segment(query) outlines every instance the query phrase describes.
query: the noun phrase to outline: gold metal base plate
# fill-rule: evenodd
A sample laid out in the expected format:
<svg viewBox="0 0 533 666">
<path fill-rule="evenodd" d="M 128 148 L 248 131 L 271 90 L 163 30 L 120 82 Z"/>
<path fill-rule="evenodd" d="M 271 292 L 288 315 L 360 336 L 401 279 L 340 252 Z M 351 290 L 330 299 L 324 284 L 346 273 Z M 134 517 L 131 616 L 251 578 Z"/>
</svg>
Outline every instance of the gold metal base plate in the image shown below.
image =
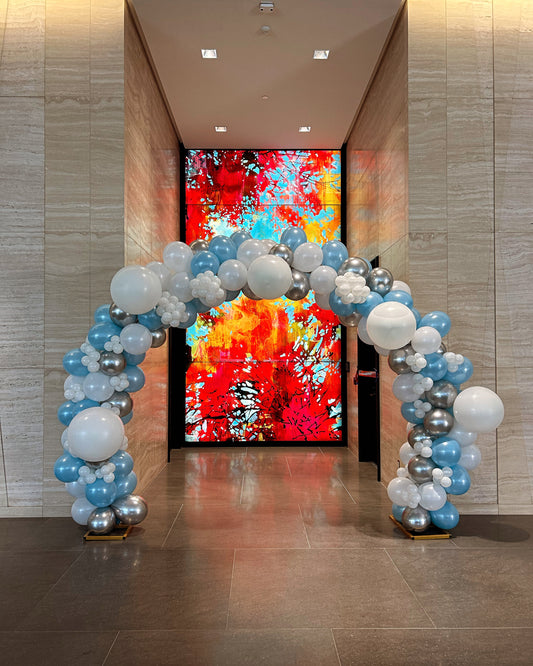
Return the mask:
<svg viewBox="0 0 533 666">
<path fill-rule="evenodd" d="M 85 533 L 83 537 L 85 541 L 118 541 L 125 540 L 128 536 L 133 528 L 133 525 L 117 525 L 111 533 L 107 534 L 95 534 L 89 530 Z"/>
<path fill-rule="evenodd" d="M 393 515 L 388 516 L 394 524 L 402 531 L 404 535 L 414 540 L 446 539 L 450 539 L 452 534 L 433 525 L 432 525 L 423 533 L 414 532 L 406 529 L 404 525 L 395 519 Z"/>
</svg>

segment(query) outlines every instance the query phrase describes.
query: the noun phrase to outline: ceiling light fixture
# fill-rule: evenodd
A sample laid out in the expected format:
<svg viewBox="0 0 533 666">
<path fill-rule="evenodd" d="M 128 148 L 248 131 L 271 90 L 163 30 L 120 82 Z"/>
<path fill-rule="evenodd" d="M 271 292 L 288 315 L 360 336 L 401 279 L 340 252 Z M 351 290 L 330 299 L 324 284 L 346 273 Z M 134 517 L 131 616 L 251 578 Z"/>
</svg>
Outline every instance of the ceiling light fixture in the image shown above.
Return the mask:
<svg viewBox="0 0 533 666">
<path fill-rule="evenodd" d="M 227 126 L 214 126 L 215 132 L 227 132 Z"/>
<path fill-rule="evenodd" d="M 217 50 L 215 49 L 201 49 L 202 57 L 202 58 L 207 59 L 217 59 Z"/>
<path fill-rule="evenodd" d="M 300 126 L 298 131 L 301 133 L 309 133 L 311 130 L 311 126 Z"/>
<path fill-rule="evenodd" d="M 314 50 L 314 53 L 313 58 L 317 60 L 327 60 L 329 56 L 329 50 Z"/>
</svg>

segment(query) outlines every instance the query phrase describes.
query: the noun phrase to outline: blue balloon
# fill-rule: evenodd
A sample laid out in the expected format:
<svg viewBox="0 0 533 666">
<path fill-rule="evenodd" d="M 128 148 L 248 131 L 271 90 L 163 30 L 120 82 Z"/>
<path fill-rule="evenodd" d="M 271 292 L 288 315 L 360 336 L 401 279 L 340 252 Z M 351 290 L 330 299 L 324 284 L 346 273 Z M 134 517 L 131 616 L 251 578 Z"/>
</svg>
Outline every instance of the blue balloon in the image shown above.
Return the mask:
<svg viewBox="0 0 533 666">
<path fill-rule="evenodd" d="M 401 407 L 401 413 L 404 418 L 409 422 L 415 424 L 419 424 L 423 423 L 423 418 L 416 417 L 415 414 L 416 408 L 414 407 L 414 403 L 410 402 L 411 403 L 403 403 Z"/>
<path fill-rule="evenodd" d="M 419 326 L 419 324 L 421 320 L 421 316 L 419 312 L 416 308 L 412 307 L 410 308 L 415 317 L 417 325 L 417 329 Z"/>
<path fill-rule="evenodd" d="M 392 514 L 395 519 L 401 523 L 402 519 L 403 513 L 406 507 L 404 506 L 400 506 L 396 504 L 392 503 Z"/>
<path fill-rule="evenodd" d="M 227 260 L 234 259 L 236 258 L 237 248 L 234 242 L 228 237 L 221 235 L 217 235 L 212 238 L 209 244 L 209 251 L 213 253 L 218 259 L 222 263 Z"/>
<path fill-rule="evenodd" d="M 65 453 L 56 460 L 54 467 L 54 474 L 59 481 L 66 483 L 77 481 L 79 476 L 79 468 L 86 464 L 82 459 L 75 457 L 68 453 Z"/>
<path fill-rule="evenodd" d="M 85 489 L 85 494 L 88 501 L 95 506 L 100 507 L 106 507 L 112 504 L 117 496 L 117 487 L 115 482 L 107 483 L 102 479 L 97 479 L 94 483 L 87 485 Z"/>
<path fill-rule="evenodd" d="M 185 310 L 188 315 L 188 319 L 184 322 L 180 322 L 179 328 L 185 329 L 195 324 L 197 317 L 198 310 L 192 301 L 185 304 Z"/>
<path fill-rule="evenodd" d="M 156 312 L 155 307 L 153 309 L 145 313 L 138 315 L 138 323 L 143 325 L 151 331 L 154 331 L 161 328 L 162 324 L 160 316 Z"/>
<path fill-rule="evenodd" d="M 446 530 L 452 529 L 457 526 L 459 519 L 459 515 L 458 511 L 454 505 L 448 501 L 446 501 L 445 505 L 439 510 L 429 512 L 432 523 L 438 528 Z"/>
<path fill-rule="evenodd" d="M 122 328 L 111 322 L 99 322 L 91 327 L 88 333 L 88 341 L 94 348 L 100 351 L 104 350 L 104 345 L 114 336 L 120 336 Z"/>
<path fill-rule="evenodd" d="M 76 414 L 79 413 L 84 410 L 92 407 L 96 407 L 100 406 L 100 403 L 96 401 L 86 398 L 76 403 L 75 402 L 77 409 Z"/>
<path fill-rule="evenodd" d="M 116 479 L 116 498 L 120 498 L 130 494 L 134 491 L 137 485 L 137 478 L 136 474 L 132 470 L 127 476 Z"/>
<path fill-rule="evenodd" d="M 66 401 L 61 404 L 58 409 L 57 414 L 59 420 L 63 425 L 68 426 L 74 417 L 77 413 L 77 403 L 70 401 Z"/>
<path fill-rule="evenodd" d="M 398 290 L 394 290 L 387 293 L 383 298 L 384 301 L 392 301 L 401 303 L 411 308 L 413 304 L 413 300 L 412 296 L 408 293 L 404 291 Z"/>
<path fill-rule="evenodd" d="M 127 365 L 133 366 L 136 365 L 140 365 L 145 359 L 146 355 L 145 353 L 141 354 L 130 354 L 129 352 L 123 351 L 123 355 L 126 360 Z"/>
<path fill-rule="evenodd" d="M 200 299 L 196 298 L 194 298 L 190 303 L 193 305 L 195 312 L 200 313 L 205 313 L 211 310 L 211 306 L 205 305 Z M 190 304 L 185 304 L 188 305 Z"/>
<path fill-rule="evenodd" d="M 133 469 L 134 463 L 132 456 L 123 450 L 119 450 L 108 460 L 115 465 L 115 471 L 114 473 L 116 477 L 124 477 L 128 475 Z"/>
<path fill-rule="evenodd" d="M 130 422 L 133 417 L 133 410 L 126 415 L 127 416 L 121 417 L 123 424 L 126 424 Z"/>
<path fill-rule="evenodd" d="M 432 451 L 432 459 L 440 467 L 450 466 L 458 463 L 461 457 L 461 447 L 457 441 L 445 436 L 437 439 L 433 442 Z"/>
<path fill-rule="evenodd" d="M 226 290 L 226 302 L 230 302 L 234 300 L 241 294 L 241 290 L 236 290 L 234 291 L 230 290 Z"/>
<path fill-rule="evenodd" d="M 435 381 L 442 379 L 447 374 L 447 361 L 441 354 L 435 353 L 424 355 L 427 362 L 426 367 L 421 370 L 420 374 L 425 377 L 429 377 Z"/>
<path fill-rule="evenodd" d="M 307 242 L 307 237 L 305 232 L 302 228 L 291 226 L 286 228 L 282 233 L 280 239 L 280 243 L 286 245 L 293 251 L 299 246 Z"/>
<path fill-rule="evenodd" d="M 346 304 L 343 303 L 339 296 L 336 295 L 335 291 L 331 291 L 329 298 L 330 307 L 333 312 L 339 316 L 348 316 L 354 313 L 356 310 L 355 304 L 352 303 Z"/>
<path fill-rule="evenodd" d="M 145 381 L 145 376 L 143 371 L 137 366 L 127 365 L 124 371 L 126 373 L 129 383 L 129 387 L 125 390 L 128 392 L 134 392 L 138 391 L 144 387 Z"/>
<path fill-rule="evenodd" d="M 383 297 L 376 292 L 371 291 L 368 295 L 366 299 L 363 303 L 356 304 L 356 311 L 363 316 L 367 317 L 370 313 L 375 307 L 383 302 Z"/>
<path fill-rule="evenodd" d="M 442 338 L 448 333 L 451 327 L 451 321 L 449 316 L 445 313 L 441 311 L 434 311 L 423 316 L 418 327 L 426 326 L 430 326 L 436 329 L 440 334 Z"/>
<path fill-rule="evenodd" d="M 464 361 L 458 368 L 456 372 L 448 372 L 444 375 L 444 379 L 449 381 L 457 386 L 467 381 L 472 376 L 473 372 L 473 364 L 468 358 L 464 357 Z"/>
<path fill-rule="evenodd" d="M 63 366 L 66 372 L 72 375 L 83 377 L 89 373 L 87 367 L 82 364 L 81 359 L 86 355 L 79 349 L 73 349 L 66 353 L 63 358 Z"/>
<path fill-rule="evenodd" d="M 192 273 L 196 276 L 209 270 L 216 274 L 220 265 L 220 263 L 216 255 L 209 251 L 203 250 L 194 255 L 191 260 L 190 269 Z"/>
<path fill-rule="evenodd" d="M 451 477 L 452 485 L 446 489 L 447 493 L 455 495 L 461 495 L 465 493 L 469 490 L 471 483 L 470 475 L 465 468 L 457 464 L 455 464 L 450 466 L 453 472 Z"/>
<path fill-rule="evenodd" d="M 109 312 L 110 308 L 110 304 L 105 304 L 100 306 L 95 310 L 94 315 L 94 319 L 95 323 L 106 322 L 112 322 Z"/>
<path fill-rule="evenodd" d="M 239 231 L 235 231 L 230 237 L 230 238 L 237 248 L 246 240 L 253 238 L 249 232 L 242 230 Z"/>
<path fill-rule="evenodd" d="M 338 271 L 341 265 L 348 257 L 348 251 L 346 247 L 342 242 L 335 240 L 326 242 L 322 247 L 323 255 L 323 264 L 331 267 Z"/>
</svg>

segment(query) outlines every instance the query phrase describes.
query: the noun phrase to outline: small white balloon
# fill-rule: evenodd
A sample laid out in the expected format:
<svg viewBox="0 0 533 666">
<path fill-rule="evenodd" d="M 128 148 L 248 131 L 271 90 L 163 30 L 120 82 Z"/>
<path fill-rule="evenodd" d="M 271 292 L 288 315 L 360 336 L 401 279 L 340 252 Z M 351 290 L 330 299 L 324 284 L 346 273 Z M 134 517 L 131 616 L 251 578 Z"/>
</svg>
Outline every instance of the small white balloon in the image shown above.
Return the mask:
<svg viewBox="0 0 533 666">
<path fill-rule="evenodd" d="M 71 515 L 75 522 L 81 525 L 86 526 L 90 515 L 97 507 L 89 502 L 85 497 L 78 497 L 74 502 L 71 508 Z"/>
<path fill-rule="evenodd" d="M 455 400 L 453 407 L 454 416 L 458 424 L 469 431 L 478 432 L 490 432 L 496 429 L 502 422 L 504 415 L 504 407 L 503 403 L 497 394 L 485 387 L 477 386 L 467 388 L 460 392 Z"/>
<path fill-rule="evenodd" d="M 167 281 L 167 287 L 170 294 L 178 298 L 181 302 L 185 303 L 190 302 L 193 298 L 190 283 L 192 279 L 189 273 L 182 271 L 169 277 Z"/>
<path fill-rule="evenodd" d="M 163 260 L 165 265 L 173 272 L 187 272 L 189 269 L 191 260 L 193 256 L 193 252 L 187 244 L 179 241 L 174 241 L 165 247 L 163 254 Z"/>
<path fill-rule="evenodd" d="M 369 336 L 367 328 L 367 317 L 362 317 L 359 322 L 357 328 L 357 333 L 360 340 L 366 344 L 370 345 L 374 344 L 373 340 Z"/>
<path fill-rule="evenodd" d="M 478 433 L 469 431 L 464 429 L 455 421 L 453 428 L 449 432 L 447 436 L 451 439 L 453 439 L 459 443 L 461 447 L 465 447 L 470 445 L 474 443 L 477 439 Z"/>
<path fill-rule="evenodd" d="M 312 272 L 322 264 L 323 256 L 323 252 L 321 247 L 315 243 L 307 242 L 298 246 L 294 251 L 292 266 L 296 269 L 303 272 Z"/>
<path fill-rule="evenodd" d="M 246 285 L 247 279 L 247 268 L 244 263 L 236 259 L 231 259 L 223 262 L 219 267 L 217 275 L 220 280 L 222 288 L 232 291 L 236 291 L 241 289 Z"/>
<path fill-rule="evenodd" d="M 85 497 L 85 484 L 82 484 L 77 481 L 69 482 L 65 483 L 65 487 L 68 493 L 74 497 Z"/>
<path fill-rule="evenodd" d="M 473 470 L 478 467 L 480 463 L 482 458 L 480 449 L 474 444 L 462 448 L 459 464 L 467 470 Z"/>
<path fill-rule="evenodd" d="M 419 488 L 420 496 L 420 505 L 425 509 L 429 511 L 435 511 L 443 507 L 447 500 L 447 494 L 443 487 L 432 482 L 423 483 Z"/>
<path fill-rule="evenodd" d="M 397 349 L 404 346 L 410 342 L 416 330 L 416 320 L 414 315 L 410 309 L 401 303 L 393 301 L 388 301 L 379 304 L 368 314 L 367 329 L 368 333 L 374 344 L 390 349 Z"/>
<path fill-rule="evenodd" d="M 162 263 L 163 262 L 154 261 L 147 264 L 146 268 L 150 270 L 156 274 L 160 281 L 163 290 L 166 288 L 166 283 L 168 279 L 172 274 L 169 268 Z"/>
<path fill-rule="evenodd" d="M 329 293 L 327 294 L 315 293 L 315 299 L 316 303 L 321 309 L 326 310 L 331 310 L 331 308 L 329 302 Z"/>
<path fill-rule="evenodd" d="M 102 402 L 108 400 L 114 392 L 114 389 L 110 381 L 110 377 L 100 372 L 89 373 L 84 379 L 82 387 L 87 398 L 98 402 Z"/>
<path fill-rule="evenodd" d="M 329 295 L 335 288 L 335 281 L 337 277 L 337 272 L 330 266 L 319 266 L 311 272 L 309 280 L 311 289 L 318 295 L 327 295 L 329 300 Z"/>
<path fill-rule="evenodd" d="M 407 441 L 400 447 L 399 455 L 401 462 L 407 465 L 410 459 L 416 455 L 415 451 Z"/>
<path fill-rule="evenodd" d="M 425 355 L 435 353 L 440 347 L 442 340 L 440 333 L 435 328 L 428 326 L 423 326 L 415 331 L 411 341 L 411 345 L 416 352 Z"/>
<path fill-rule="evenodd" d="M 411 294 L 411 290 L 409 286 L 406 282 L 398 280 L 394 280 L 393 284 L 392 285 L 391 291 L 403 291 L 409 293 L 407 294 Z"/>
<path fill-rule="evenodd" d="M 122 330 L 120 336 L 120 341 L 125 351 L 131 354 L 142 354 L 146 352 L 150 349 L 152 342 L 152 336 L 150 330 L 141 324 L 135 323 L 125 326 Z"/>
<path fill-rule="evenodd" d="M 269 253 L 264 243 L 258 239 L 247 239 L 239 247 L 237 251 L 237 260 L 243 263 L 248 268 L 254 260 L 261 256 Z"/>
</svg>

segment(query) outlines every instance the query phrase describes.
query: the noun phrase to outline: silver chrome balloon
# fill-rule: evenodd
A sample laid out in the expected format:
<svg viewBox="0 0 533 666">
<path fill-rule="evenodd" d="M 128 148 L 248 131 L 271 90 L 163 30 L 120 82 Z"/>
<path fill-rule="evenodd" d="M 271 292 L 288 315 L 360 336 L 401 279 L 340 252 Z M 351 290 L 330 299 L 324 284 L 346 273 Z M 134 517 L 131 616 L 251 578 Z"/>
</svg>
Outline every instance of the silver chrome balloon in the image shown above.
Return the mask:
<svg viewBox="0 0 533 666">
<path fill-rule="evenodd" d="M 409 461 L 407 467 L 409 473 L 411 477 L 416 483 L 421 484 L 427 482 L 432 481 L 432 471 L 436 466 L 434 462 L 430 458 L 426 458 L 420 455 L 415 455 Z"/>
<path fill-rule="evenodd" d="M 433 437 L 439 437 L 448 433 L 454 425 L 454 419 L 452 415 L 445 410 L 437 408 L 427 413 L 424 418 L 424 428 L 429 435 Z"/>
<path fill-rule="evenodd" d="M 143 521 L 148 512 L 148 506 L 145 500 L 140 495 L 127 495 L 116 500 L 111 506 L 119 522 L 128 525 L 135 525 Z"/>
<path fill-rule="evenodd" d="M 126 360 L 123 355 L 110 351 L 105 351 L 100 353 L 99 363 L 101 372 L 109 376 L 114 376 L 123 372 L 126 366 Z"/>
<path fill-rule="evenodd" d="M 117 407 L 119 410 L 119 416 L 123 417 L 127 415 L 132 411 L 133 407 L 133 401 L 129 393 L 122 391 L 115 391 L 111 397 L 108 400 L 104 401 L 108 403 L 113 407 Z"/>
<path fill-rule="evenodd" d="M 402 515 L 402 524 L 409 530 L 417 532 L 422 532 L 426 530 L 431 523 L 429 512 L 420 506 L 415 508 L 406 508 Z"/>
<path fill-rule="evenodd" d="M 350 257 L 343 262 L 338 270 L 338 275 L 343 275 L 348 272 L 352 272 L 356 274 L 361 276 L 366 279 L 370 271 L 369 267 L 365 260 L 359 257 Z"/>
<path fill-rule="evenodd" d="M 447 352 L 447 348 L 445 344 L 442 341 L 436 353 L 442 355 Z"/>
<path fill-rule="evenodd" d="M 428 434 L 425 430 L 423 424 L 417 424 L 409 431 L 408 436 L 408 441 L 410 445 L 414 448 L 415 444 L 423 441 L 429 438 Z"/>
<path fill-rule="evenodd" d="M 269 254 L 271 254 L 280 257 L 290 265 L 292 265 L 293 257 L 293 252 L 290 247 L 284 244 L 277 244 L 270 249 Z"/>
<path fill-rule="evenodd" d="M 453 404 L 458 393 L 456 387 L 450 382 L 446 380 L 439 380 L 433 383 L 433 387 L 426 392 L 426 400 L 431 403 L 433 407 L 445 409 L 450 408 Z"/>
<path fill-rule="evenodd" d="M 108 534 L 113 530 L 116 524 L 116 519 L 114 511 L 108 507 L 101 508 L 95 508 L 88 518 L 87 526 L 90 531 L 96 534 Z"/>
<path fill-rule="evenodd" d="M 260 301 L 262 298 L 258 296 L 252 291 L 248 285 L 247 283 L 242 289 L 242 293 L 248 298 L 254 300 Z"/>
<path fill-rule="evenodd" d="M 406 360 L 409 355 L 414 356 L 415 352 L 411 345 L 407 345 L 399 349 L 391 350 L 389 353 L 388 359 L 389 367 L 397 374 L 406 374 L 411 372 L 411 367 L 407 364 Z"/>
<path fill-rule="evenodd" d="M 383 296 L 384 296 L 391 290 L 394 279 L 391 272 L 384 268 L 379 267 L 371 270 L 367 278 L 366 279 L 367 285 L 371 290 L 376 292 Z"/>
<path fill-rule="evenodd" d="M 162 328 L 156 330 L 151 332 L 152 336 L 152 342 L 151 347 L 156 348 L 160 347 L 165 343 L 166 339 L 166 331 Z"/>
<path fill-rule="evenodd" d="M 362 315 L 356 312 L 346 316 L 339 315 L 338 318 L 341 324 L 347 327 L 356 327 L 361 319 Z"/>
<path fill-rule="evenodd" d="M 292 269 L 292 283 L 290 288 L 284 295 L 291 300 L 296 301 L 300 300 L 306 297 L 310 288 L 309 277 L 304 273 L 295 269 Z"/>
<path fill-rule="evenodd" d="M 117 325 L 121 327 L 124 327 L 130 324 L 137 322 L 137 315 L 133 315 L 128 313 L 117 306 L 116 304 L 112 303 L 109 310 L 109 314 L 112 321 Z"/>
<path fill-rule="evenodd" d="M 190 249 L 195 253 L 197 253 L 201 251 L 208 250 L 209 246 L 209 243 L 205 240 L 201 239 L 197 239 L 190 244 Z"/>
</svg>

